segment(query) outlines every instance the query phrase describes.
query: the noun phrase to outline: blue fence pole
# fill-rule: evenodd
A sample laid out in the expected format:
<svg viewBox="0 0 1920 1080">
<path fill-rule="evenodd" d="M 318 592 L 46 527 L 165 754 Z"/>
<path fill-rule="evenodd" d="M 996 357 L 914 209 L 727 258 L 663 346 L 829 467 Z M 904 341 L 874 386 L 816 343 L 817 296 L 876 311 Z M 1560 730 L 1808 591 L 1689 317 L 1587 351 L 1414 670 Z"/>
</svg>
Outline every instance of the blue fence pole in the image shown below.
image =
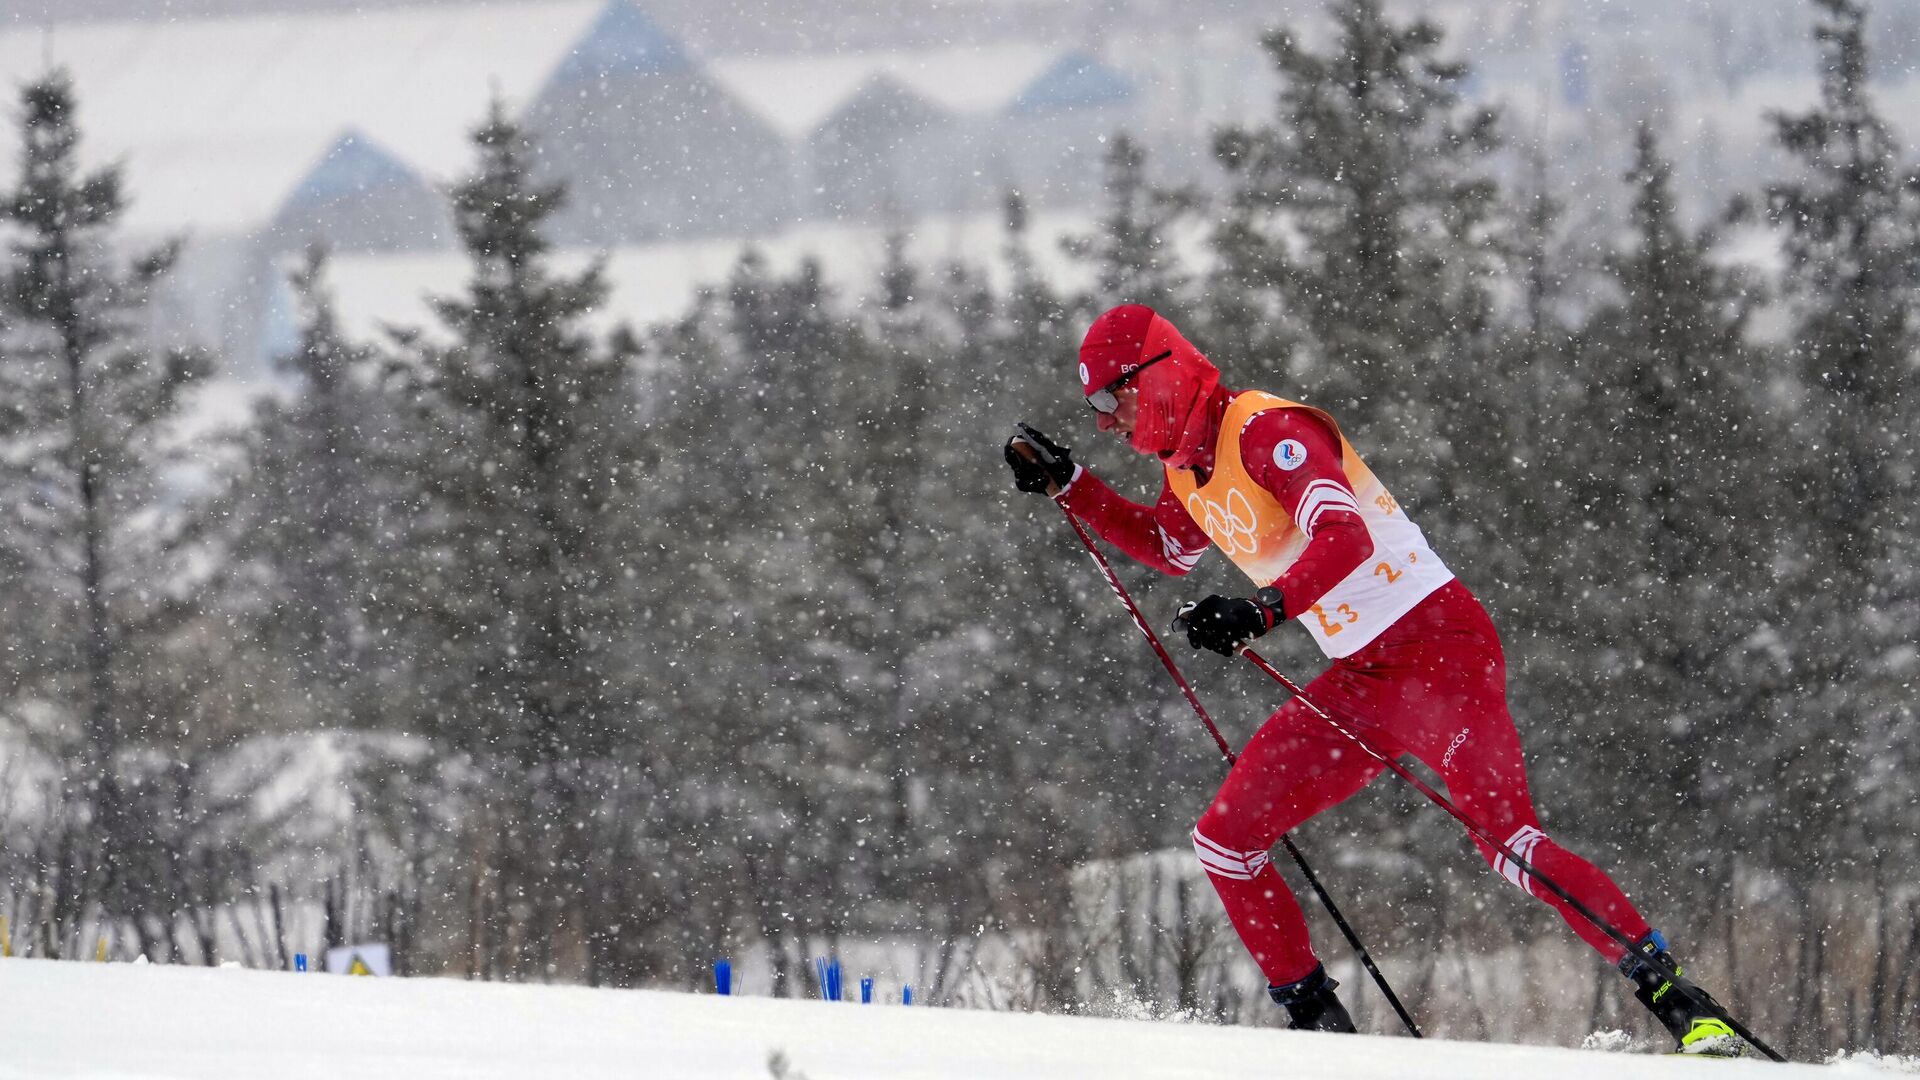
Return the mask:
<svg viewBox="0 0 1920 1080">
<path fill-rule="evenodd" d="M 860 981 L 861 1004 L 871 1004 L 873 995 L 874 981 L 871 977 L 863 977 Z"/>
<path fill-rule="evenodd" d="M 902 1005 L 911 1006 L 913 1003 L 913 992 L 911 984 L 903 985 L 902 994 Z"/>
<path fill-rule="evenodd" d="M 306 954 L 302 953 L 295 953 L 293 960 L 293 968 L 295 972 L 308 972 L 308 959 Z"/>
<path fill-rule="evenodd" d="M 722 959 L 715 962 L 714 969 L 715 988 L 718 995 L 728 996 L 732 995 L 732 970 L 730 960 Z"/>
</svg>

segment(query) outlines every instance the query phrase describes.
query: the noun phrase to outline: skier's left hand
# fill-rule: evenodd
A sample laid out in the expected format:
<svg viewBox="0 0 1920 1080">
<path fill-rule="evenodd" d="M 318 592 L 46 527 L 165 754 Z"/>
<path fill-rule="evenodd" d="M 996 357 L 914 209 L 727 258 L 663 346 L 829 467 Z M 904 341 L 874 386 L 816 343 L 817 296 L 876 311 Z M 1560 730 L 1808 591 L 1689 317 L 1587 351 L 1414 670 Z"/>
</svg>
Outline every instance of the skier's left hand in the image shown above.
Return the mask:
<svg viewBox="0 0 1920 1080">
<path fill-rule="evenodd" d="M 1186 633 L 1190 646 L 1197 649 L 1203 648 L 1231 657 L 1253 640 L 1267 633 L 1279 619 L 1278 613 L 1257 599 L 1231 598 L 1215 594 L 1196 602 L 1189 602 L 1180 609 L 1172 625 L 1174 633 Z"/>
</svg>

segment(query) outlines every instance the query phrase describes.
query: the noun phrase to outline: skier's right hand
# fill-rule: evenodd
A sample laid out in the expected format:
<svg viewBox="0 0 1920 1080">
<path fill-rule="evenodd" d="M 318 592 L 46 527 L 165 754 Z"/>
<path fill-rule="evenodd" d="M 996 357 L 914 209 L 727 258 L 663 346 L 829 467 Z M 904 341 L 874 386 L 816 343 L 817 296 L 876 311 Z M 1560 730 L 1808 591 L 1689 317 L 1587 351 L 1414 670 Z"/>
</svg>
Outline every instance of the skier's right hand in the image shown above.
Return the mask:
<svg viewBox="0 0 1920 1080">
<path fill-rule="evenodd" d="M 1014 473 L 1016 487 L 1022 492 L 1052 494 L 1072 481 L 1076 468 L 1070 457 L 1070 448 L 1059 446 L 1042 433 L 1023 423 L 1018 425 L 1019 433 L 1009 439 L 1004 448 L 1004 457 Z"/>
</svg>

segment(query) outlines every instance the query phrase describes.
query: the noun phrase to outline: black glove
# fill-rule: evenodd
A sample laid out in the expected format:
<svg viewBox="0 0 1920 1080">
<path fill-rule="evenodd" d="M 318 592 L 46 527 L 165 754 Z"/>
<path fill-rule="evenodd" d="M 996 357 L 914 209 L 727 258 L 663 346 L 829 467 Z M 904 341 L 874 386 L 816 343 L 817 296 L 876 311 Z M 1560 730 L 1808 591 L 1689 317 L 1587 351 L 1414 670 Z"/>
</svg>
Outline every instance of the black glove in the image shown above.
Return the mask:
<svg viewBox="0 0 1920 1080">
<path fill-rule="evenodd" d="M 1023 492 L 1046 494 L 1050 485 L 1064 487 L 1072 480 L 1075 470 L 1068 448 L 1059 446 L 1038 431 L 1023 423 L 1017 426 L 1020 432 L 1008 440 L 1004 453 L 1007 462 L 1014 472 L 1016 487 Z M 1020 451 L 1023 446 L 1032 454 L 1031 458 Z"/>
<path fill-rule="evenodd" d="M 1272 591 L 1272 601 L 1210 595 L 1198 602 L 1190 602 L 1181 608 L 1171 626 L 1175 633 L 1185 632 L 1192 648 L 1205 648 L 1224 656 L 1233 656 L 1250 641 L 1263 635 L 1281 620 L 1278 592 L 1270 587 L 1262 593 Z"/>
</svg>

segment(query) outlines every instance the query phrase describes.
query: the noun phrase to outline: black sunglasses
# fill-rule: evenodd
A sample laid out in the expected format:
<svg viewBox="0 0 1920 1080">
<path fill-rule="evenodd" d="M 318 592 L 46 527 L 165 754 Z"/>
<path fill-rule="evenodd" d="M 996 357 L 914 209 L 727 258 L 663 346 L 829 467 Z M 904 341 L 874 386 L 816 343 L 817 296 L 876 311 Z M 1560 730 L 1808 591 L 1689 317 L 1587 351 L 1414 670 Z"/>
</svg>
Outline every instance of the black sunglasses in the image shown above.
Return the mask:
<svg viewBox="0 0 1920 1080">
<path fill-rule="evenodd" d="M 1096 412 L 1105 415 L 1110 415 L 1118 409 L 1117 392 L 1147 368 L 1171 356 L 1171 350 L 1166 350 L 1129 371 L 1125 372 L 1105 386 L 1086 397 L 1087 404 Z"/>
</svg>

